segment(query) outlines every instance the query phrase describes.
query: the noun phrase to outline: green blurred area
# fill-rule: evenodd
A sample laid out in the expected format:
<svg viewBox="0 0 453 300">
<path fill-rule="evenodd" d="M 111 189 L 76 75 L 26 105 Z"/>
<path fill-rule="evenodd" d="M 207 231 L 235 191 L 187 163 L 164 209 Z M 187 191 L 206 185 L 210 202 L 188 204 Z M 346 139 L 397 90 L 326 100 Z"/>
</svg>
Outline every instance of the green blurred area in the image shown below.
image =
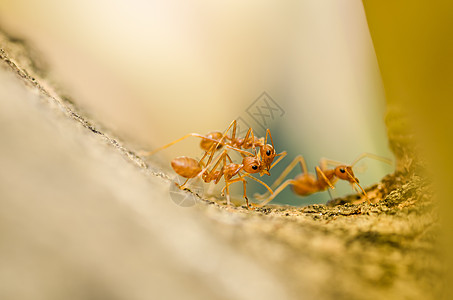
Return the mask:
<svg viewBox="0 0 453 300">
<path fill-rule="evenodd" d="M 402 115 L 405 119 L 389 124 L 388 130 L 391 139 L 397 139 L 406 134 L 411 134 L 406 128 L 413 127 L 423 142 L 423 151 L 429 151 L 438 171 L 452 169 L 447 167 L 450 162 L 452 127 L 450 119 L 453 106 L 451 99 L 452 89 L 453 43 L 452 39 L 453 27 L 453 1 L 438 1 L 431 3 L 424 1 L 363 1 L 384 85 L 389 113 Z M 399 147 L 405 147 L 403 142 Z M 408 138 L 407 144 L 411 143 Z M 448 172 L 443 175 L 449 176 Z"/>
<path fill-rule="evenodd" d="M 452 100 L 453 90 L 453 1 L 363 1 L 370 31 L 373 41 L 385 89 L 389 115 L 387 121 L 390 142 L 399 160 L 398 168 L 409 164 L 413 154 L 418 154 L 427 162 L 428 170 L 438 188 L 440 201 L 443 206 L 443 228 L 449 244 L 446 253 L 452 253 L 452 241 L 451 234 L 452 224 L 452 196 L 453 191 L 452 180 L 453 161 L 451 157 L 453 152 L 453 125 L 452 121 L 453 104 Z M 452 293 L 445 297 L 451 300 Z M 451 254 L 448 258 L 451 266 Z"/>
</svg>

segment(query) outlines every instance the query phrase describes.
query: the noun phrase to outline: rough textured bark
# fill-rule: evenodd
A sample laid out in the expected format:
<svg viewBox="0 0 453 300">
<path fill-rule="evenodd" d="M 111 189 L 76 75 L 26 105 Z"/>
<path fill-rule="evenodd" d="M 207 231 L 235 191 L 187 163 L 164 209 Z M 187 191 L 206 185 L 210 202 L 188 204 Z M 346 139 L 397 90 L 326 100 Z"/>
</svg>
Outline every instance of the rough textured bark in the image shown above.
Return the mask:
<svg viewBox="0 0 453 300">
<path fill-rule="evenodd" d="M 198 198 L 197 204 L 189 209 L 173 204 L 168 191 L 171 182 L 166 175 L 157 172 L 131 150 L 80 113 L 68 99 L 58 94 L 58 86 L 46 78 L 46 71 L 24 42 L 0 33 L 0 133 L 2 144 L 0 148 L 0 240 L 0 299 L 146 299 L 154 298 L 215 299 L 434 299 L 441 293 L 442 260 L 437 247 L 438 217 L 429 182 L 415 170 L 401 169 L 367 190 L 376 204 L 369 205 L 356 195 L 333 201 L 330 206 L 317 205 L 297 207 L 271 205 L 252 211 L 239 207 L 227 207 L 220 200 Z"/>
</svg>

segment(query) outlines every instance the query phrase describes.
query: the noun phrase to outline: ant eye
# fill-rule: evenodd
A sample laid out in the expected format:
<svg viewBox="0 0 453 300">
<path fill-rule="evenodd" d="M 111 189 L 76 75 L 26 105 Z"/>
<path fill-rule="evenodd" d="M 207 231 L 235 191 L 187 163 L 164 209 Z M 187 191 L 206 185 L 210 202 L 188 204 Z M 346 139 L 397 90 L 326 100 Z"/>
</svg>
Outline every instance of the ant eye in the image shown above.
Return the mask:
<svg viewBox="0 0 453 300">
<path fill-rule="evenodd" d="M 270 156 L 271 155 L 271 151 L 269 150 L 267 150 L 266 153 L 267 156 Z"/>
<path fill-rule="evenodd" d="M 257 170 L 258 166 L 257 165 L 253 165 L 252 168 L 253 170 Z"/>
<path fill-rule="evenodd" d="M 345 169 L 341 168 L 340 171 L 341 173 L 345 173 Z"/>
</svg>

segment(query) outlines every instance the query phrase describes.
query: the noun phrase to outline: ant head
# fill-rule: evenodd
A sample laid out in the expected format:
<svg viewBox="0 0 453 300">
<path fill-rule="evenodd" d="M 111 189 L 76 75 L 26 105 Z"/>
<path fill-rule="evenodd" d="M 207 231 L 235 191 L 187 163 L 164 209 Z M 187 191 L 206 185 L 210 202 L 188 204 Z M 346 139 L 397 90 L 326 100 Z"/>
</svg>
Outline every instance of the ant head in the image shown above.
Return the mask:
<svg viewBox="0 0 453 300">
<path fill-rule="evenodd" d="M 272 145 L 267 144 L 260 148 L 260 153 L 261 159 L 265 169 L 268 171 L 269 171 L 273 161 L 276 156 L 276 154 L 275 150 Z"/>
<path fill-rule="evenodd" d="M 360 186 L 358 178 L 356 178 L 352 170 L 352 166 L 340 165 L 334 169 L 335 171 L 335 176 L 336 176 L 340 179 L 345 180 L 352 184 L 352 185 L 356 184 L 360 189 L 365 197 L 368 199 L 368 197 L 366 191 Z"/>
<path fill-rule="evenodd" d="M 249 157 L 244 157 L 242 162 L 244 171 L 250 174 L 257 173 L 259 172 L 261 176 L 265 174 L 270 175 L 270 174 L 258 158 L 251 156 L 247 156 Z"/>
<path fill-rule="evenodd" d="M 275 150 L 273 141 L 270 130 L 268 128 L 266 131 L 266 135 L 265 139 L 264 146 L 260 147 L 260 153 L 261 159 L 265 169 L 269 172 L 270 169 L 275 157 L 278 156 Z M 271 143 L 272 144 L 267 144 L 268 140 L 268 136 Z"/>
<path fill-rule="evenodd" d="M 335 168 L 335 176 L 342 180 L 349 181 L 347 182 L 354 183 L 359 183 L 358 177 L 357 179 L 354 174 L 351 166 L 344 165 L 340 165 Z"/>
</svg>

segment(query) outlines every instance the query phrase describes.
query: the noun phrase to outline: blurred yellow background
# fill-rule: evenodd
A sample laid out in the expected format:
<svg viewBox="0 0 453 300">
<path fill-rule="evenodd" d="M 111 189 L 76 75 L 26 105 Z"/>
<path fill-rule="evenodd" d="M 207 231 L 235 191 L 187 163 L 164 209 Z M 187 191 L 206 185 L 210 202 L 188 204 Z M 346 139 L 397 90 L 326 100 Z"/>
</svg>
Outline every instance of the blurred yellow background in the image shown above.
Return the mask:
<svg viewBox="0 0 453 300">
<path fill-rule="evenodd" d="M 48 61 L 54 78 L 63 84 L 79 107 L 137 149 L 153 149 L 191 132 L 205 133 L 215 130 L 223 130 L 235 118 L 242 117 L 252 124 L 246 110 L 265 90 L 285 113 L 268 122 L 278 151 L 287 150 L 289 154 L 272 173 L 272 178 L 266 178 L 267 184 L 272 182 L 297 153 L 304 155 L 311 171 L 322 156 L 348 163 L 364 151 L 392 158 L 388 148 L 384 123 L 385 97 L 362 1 L 205 1 L 201 0 L 145 1 L 134 0 L 124 1 L 67 1 L 45 0 L 40 1 L 0 0 L 0 26 L 32 42 Z M 161 157 L 168 166 L 172 158 L 179 155 L 199 156 L 198 140 L 188 140 L 162 152 Z M 368 170 L 357 175 L 365 187 L 377 182 L 393 167 L 367 161 Z M 289 190 L 276 199 L 295 204 L 324 202 L 330 198 L 325 192 L 307 199 L 294 198 Z M 337 195 L 352 191 L 347 184 L 339 184 Z"/>
</svg>

